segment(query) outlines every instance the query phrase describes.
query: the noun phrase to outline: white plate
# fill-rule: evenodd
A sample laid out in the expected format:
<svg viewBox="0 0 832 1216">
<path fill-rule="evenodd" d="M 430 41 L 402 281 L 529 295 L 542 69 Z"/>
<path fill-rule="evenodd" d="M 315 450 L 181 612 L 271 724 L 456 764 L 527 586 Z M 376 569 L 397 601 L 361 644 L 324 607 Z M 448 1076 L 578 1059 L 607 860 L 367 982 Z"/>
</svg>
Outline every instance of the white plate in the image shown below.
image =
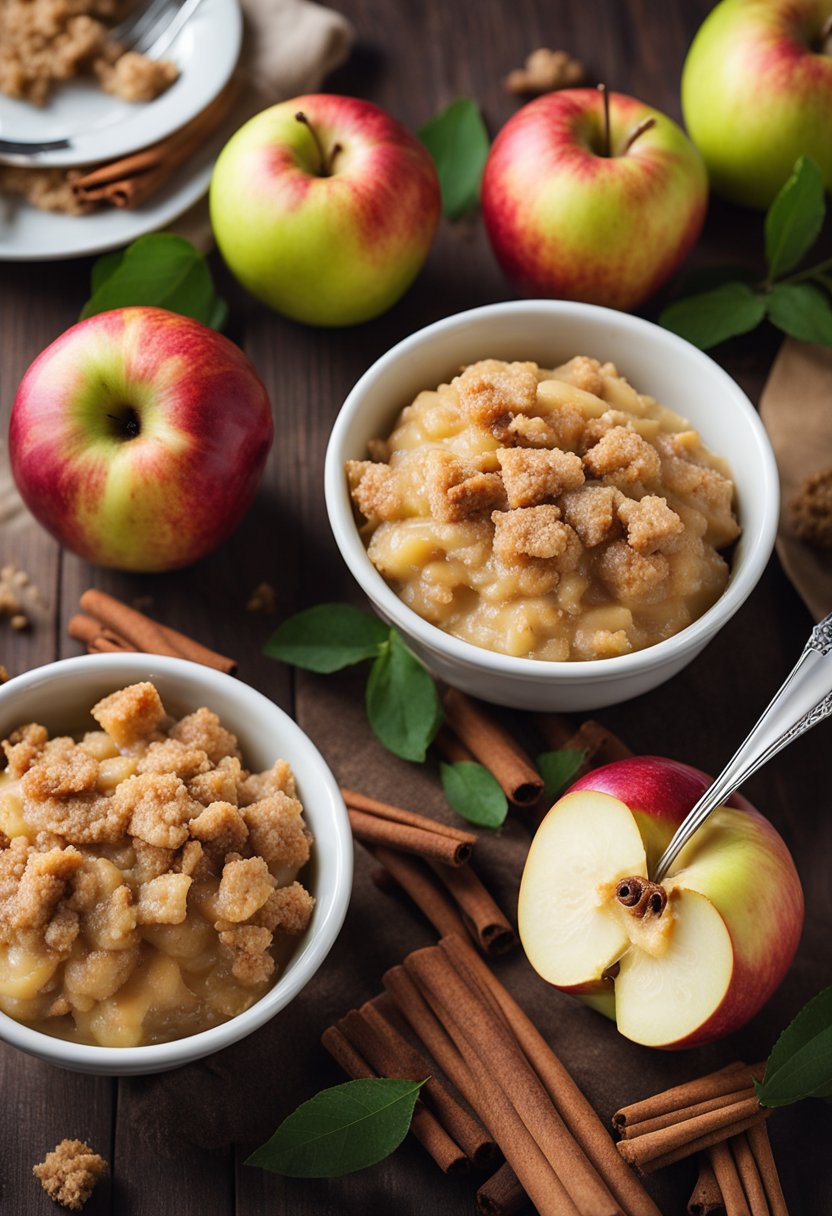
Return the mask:
<svg viewBox="0 0 832 1216">
<path fill-rule="evenodd" d="M 214 99 L 231 75 L 239 55 L 242 36 L 242 18 L 238 0 L 204 0 L 164 57 L 175 60 L 181 75 L 167 91 L 150 103 L 127 103 L 100 90 L 94 81 L 74 80 L 54 88 L 48 102 L 41 107 L 0 94 L 0 138 L 39 142 L 71 137 L 71 147 L 38 154 L 36 164 L 46 166 L 69 166 L 115 159 L 166 137 L 192 119 Z M 14 160 L 0 156 L 0 163 Z"/>
</svg>

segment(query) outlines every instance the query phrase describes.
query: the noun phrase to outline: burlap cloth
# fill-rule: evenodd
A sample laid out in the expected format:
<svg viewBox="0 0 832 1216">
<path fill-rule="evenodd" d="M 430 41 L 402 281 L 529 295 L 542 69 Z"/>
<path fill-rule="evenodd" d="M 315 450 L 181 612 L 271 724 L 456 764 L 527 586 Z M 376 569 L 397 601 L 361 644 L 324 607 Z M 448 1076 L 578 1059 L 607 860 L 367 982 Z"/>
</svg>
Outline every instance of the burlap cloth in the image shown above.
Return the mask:
<svg viewBox="0 0 832 1216">
<path fill-rule="evenodd" d="M 781 512 L 776 549 L 784 568 L 815 619 L 820 620 L 832 610 L 832 550 L 815 547 L 804 542 L 795 533 L 790 519 L 789 504 L 807 476 L 832 467 L 832 348 L 808 344 L 789 338 L 783 344 L 761 395 L 760 412 L 776 454 L 781 486 Z"/>
</svg>

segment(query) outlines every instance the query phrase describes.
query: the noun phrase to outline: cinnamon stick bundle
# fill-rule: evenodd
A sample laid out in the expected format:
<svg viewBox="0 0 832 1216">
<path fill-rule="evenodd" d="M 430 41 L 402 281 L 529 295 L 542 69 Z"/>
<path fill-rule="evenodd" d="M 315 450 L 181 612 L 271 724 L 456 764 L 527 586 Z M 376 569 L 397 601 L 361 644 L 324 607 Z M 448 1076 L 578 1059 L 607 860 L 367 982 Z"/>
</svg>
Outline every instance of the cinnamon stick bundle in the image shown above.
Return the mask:
<svg viewBox="0 0 832 1216">
<path fill-rule="evenodd" d="M 752 1216 L 770 1216 L 770 1211 L 762 1179 L 746 1135 L 742 1134 L 729 1140 L 726 1145 L 730 1150 L 736 1170 L 742 1185 L 743 1192 Z"/>
<path fill-rule="evenodd" d="M 720 1142 L 746 1128 L 751 1123 L 766 1116 L 756 1097 L 752 1096 L 736 1101 L 728 1101 L 722 1106 L 691 1118 L 681 1118 L 657 1130 L 619 1142 L 618 1149 L 624 1159 L 645 1173 L 660 1167 L 655 1162 L 672 1163 L 667 1159 L 679 1160 L 697 1150 Z"/>
<path fill-rule="evenodd" d="M 751 1216 L 751 1212 L 733 1156 L 726 1142 L 722 1142 L 709 1147 L 708 1158 L 721 1192 L 727 1216 Z"/>
<path fill-rule="evenodd" d="M 130 651 L 184 658 L 232 675 L 237 669 L 237 661 L 212 650 L 184 634 L 163 625 L 106 593 L 90 588 L 82 594 L 80 601 L 83 612 L 72 617 L 68 627 L 69 635 L 85 643 L 89 651 L 113 650 Z"/>
<path fill-rule="evenodd" d="M 509 1164 L 505 1163 L 478 1189 L 476 1199 L 478 1212 L 483 1216 L 519 1216 L 527 1206 L 528 1198 L 516 1175 Z"/>
<path fill-rule="evenodd" d="M 714 1072 L 648 1097 L 619 1109 L 612 1117 L 613 1126 L 622 1133 L 625 1127 L 690 1107 L 709 1099 L 720 1098 L 751 1086 L 755 1077 L 762 1076 L 765 1064 L 748 1066 L 738 1060 Z"/>
<path fill-rule="evenodd" d="M 464 1172 L 470 1164 L 464 1153 L 431 1113 L 418 1101 L 411 1122 L 411 1132 L 446 1174 Z M 322 1044 L 336 1062 L 352 1079 L 373 1078 L 377 1075 L 338 1027 L 326 1028 L 322 1036 Z"/>
<path fill-rule="evenodd" d="M 700 1163 L 698 1176 L 689 1200 L 687 1207 L 688 1216 L 724 1216 L 725 1209 L 719 1184 L 707 1157 L 703 1157 Z"/>
<path fill-rule="evenodd" d="M 745 1134 L 763 1184 L 771 1216 L 788 1216 L 788 1209 L 780 1182 L 779 1176 L 772 1152 L 766 1124 L 760 1123 L 748 1129 Z"/>
<path fill-rule="evenodd" d="M 627 1123 L 621 1130 L 621 1135 L 625 1140 L 671 1127 L 693 1118 L 754 1097 L 755 1092 L 753 1086 L 749 1085 L 720 1096 L 714 1097 L 680 1109 L 660 1114 L 652 1118 L 633 1123 Z M 739 1078 L 745 1075 L 739 1072 Z"/>
<path fill-rule="evenodd" d="M 469 860 L 476 838 L 473 834 L 449 826 L 436 820 L 366 796 L 350 789 L 342 788 L 341 792 L 348 808 L 353 834 L 360 840 L 401 850 L 446 866 L 459 867 Z"/>
<path fill-rule="evenodd" d="M 496 720 L 484 705 L 456 689 L 448 689 L 443 699 L 444 710 L 447 724 L 468 751 L 493 774 L 511 803 L 519 808 L 533 805 L 543 792 L 543 780 L 521 748 Z"/>
</svg>

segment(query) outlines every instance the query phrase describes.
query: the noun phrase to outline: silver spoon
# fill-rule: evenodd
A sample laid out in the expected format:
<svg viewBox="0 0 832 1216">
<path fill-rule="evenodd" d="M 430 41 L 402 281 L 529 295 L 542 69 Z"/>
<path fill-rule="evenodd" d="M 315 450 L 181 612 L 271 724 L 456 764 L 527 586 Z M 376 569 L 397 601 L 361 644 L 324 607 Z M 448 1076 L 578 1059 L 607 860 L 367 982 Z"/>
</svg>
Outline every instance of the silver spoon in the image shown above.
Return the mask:
<svg viewBox="0 0 832 1216">
<path fill-rule="evenodd" d="M 680 825 L 657 864 L 653 881 L 660 882 L 681 850 L 714 810 L 723 805 L 743 782 L 786 746 L 832 713 L 832 612 L 816 626 L 795 666 L 747 737 L 719 776 L 705 792 Z"/>
</svg>

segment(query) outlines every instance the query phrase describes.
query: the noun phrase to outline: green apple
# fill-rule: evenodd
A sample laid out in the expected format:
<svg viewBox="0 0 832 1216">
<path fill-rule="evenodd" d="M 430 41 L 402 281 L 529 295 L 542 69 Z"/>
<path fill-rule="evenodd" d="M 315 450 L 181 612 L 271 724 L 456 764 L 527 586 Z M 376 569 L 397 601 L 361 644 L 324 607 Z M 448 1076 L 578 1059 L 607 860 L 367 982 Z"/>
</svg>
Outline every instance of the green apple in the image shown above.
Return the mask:
<svg viewBox="0 0 832 1216">
<path fill-rule="evenodd" d="M 407 130 L 378 107 L 355 98 L 321 94 L 298 97 L 262 111 L 236 132 L 218 157 L 210 189 L 211 222 L 222 257 L 245 288 L 276 311 L 308 324 L 338 326 L 360 323 L 385 311 L 403 294 L 421 268 L 435 234 L 441 202 L 437 173 L 426 149 Z"/>
<path fill-rule="evenodd" d="M 711 12 L 696 35 L 685 62 L 682 79 L 682 105 L 688 132 L 705 160 L 714 190 L 730 200 L 756 208 L 766 208 L 781 188 L 801 155 L 811 156 L 820 165 L 827 188 L 832 190 L 832 0 L 723 0 Z"/>
</svg>

